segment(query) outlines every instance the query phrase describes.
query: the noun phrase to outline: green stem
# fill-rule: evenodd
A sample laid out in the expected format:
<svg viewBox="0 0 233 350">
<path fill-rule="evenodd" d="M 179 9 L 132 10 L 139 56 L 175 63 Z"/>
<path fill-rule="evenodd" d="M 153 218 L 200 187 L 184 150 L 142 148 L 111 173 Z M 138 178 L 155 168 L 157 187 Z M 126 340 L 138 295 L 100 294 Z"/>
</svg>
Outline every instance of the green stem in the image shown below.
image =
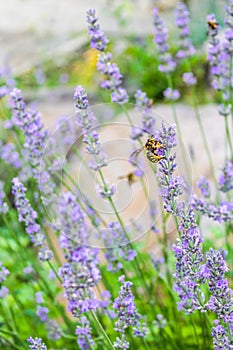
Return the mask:
<svg viewBox="0 0 233 350">
<path fill-rule="evenodd" d="M 102 325 L 99 320 L 94 311 L 91 311 L 91 315 L 92 315 L 98 327 L 102 333 L 107 343 L 109 348 L 113 350 L 115 350 L 115 349 L 110 339 L 104 329 Z"/>
<path fill-rule="evenodd" d="M 225 121 L 225 129 L 226 135 L 228 142 L 230 150 L 232 162 L 233 160 L 233 148 L 231 140 L 231 138 L 228 125 L 228 121 L 227 117 L 228 116 L 224 117 Z"/>
<path fill-rule="evenodd" d="M 56 276 L 56 277 L 61 284 L 62 284 L 62 280 L 58 274 L 56 269 L 54 267 L 52 263 L 50 262 L 52 261 L 48 261 L 48 264 L 53 271 Z"/>
<path fill-rule="evenodd" d="M 22 345 L 21 347 L 20 345 L 20 347 L 16 345 L 7 338 L 2 335 L 0 335 L 0 338 L 4 339 L 4 341 L 5 341 L 12 346 L 13 350 L 14 349 L 22 350 L 22 346 L 26 349 L 28 349 L 25 344 L 21 341 L 17 335 L 17 334 L 12 333 L 12 332 L 8 332 L 1 329 L 0 328 L 0 333 L 7 334 L 11 335 L 9 334 L 11 333 L 12 336 L 16 338 Z"/>
<path fill-rule="evenodd" d="M 201 349 L 200 346 L 198 338 L 198 333 L 197 335 L 196 327 L 194 322 L 193 317 L 194 316 L 190 315 L 191 322 L 194 333 L 196 340 L 196 345 L 197 345 L 199 350 Z"/>
</svg>

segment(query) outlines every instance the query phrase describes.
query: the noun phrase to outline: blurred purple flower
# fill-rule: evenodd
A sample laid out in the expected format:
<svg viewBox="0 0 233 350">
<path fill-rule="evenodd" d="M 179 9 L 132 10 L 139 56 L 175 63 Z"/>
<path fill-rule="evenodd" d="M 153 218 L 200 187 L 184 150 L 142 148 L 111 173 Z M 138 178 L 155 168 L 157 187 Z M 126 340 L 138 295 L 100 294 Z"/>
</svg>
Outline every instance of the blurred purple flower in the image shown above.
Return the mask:
<svg viewBox="0 0 233 350">
<path fill-rule="evenodd" d="M 109 223 L 107 228 L 102 230 L 101 238 L 103 239 L 104 243 L 107 248 L 105 252 L 105 257 L 108 263 L 107 266 L 107 270 L 115 272 L 123 268 L 122 261 L 133 261 L 137 253 L 132 249 L 130 248 L 128 239 L 122 229 L 122 228 L 118 222 Z"/>
<path fill-rule="evenodd" d="M 173 91 L 171 88 L 167 88 L 163 93 L 165 98 L 168 100 L 172 100 L 175 101 L 179 99 L 180 98 L 180 94 L 178 90 L 174 89 Z"/>
<path fill-rule="evenodd" d="M 184 73 L 182 78 L 185 84 L 189 86 L 194 85 L 196 84 L 197 80 L 195 76 L 194 76 L 192 72 L 187 72 L 185 73 Z"/>
<path fill-rule="evenodd" d="M 176 20 L 176 24 L 179 30 L 179 36 L 180 40 L 179 45 L 179 50 L 176 54 L 176 57 L 180 59 L 186 58 L 192 56 L 195 52 L 195 50 L 191 42 L 189 35 L 190 35 L 190 31 L 188 26 L 190 21 L 190 13 L 186 5 L 182 2 L 178 2 L 176 6 L 175 12 Z"/>
<path fill-rule="evenodd" d="M 206 180 L 204 176 L 201 176 L 197 183 L 197 187 L 201 192 L 202 196 L 206 198 L 210 198 L 210 193 L 211 195 L 210 188 L 210 183 L 207 179 Z"/>
<path fill-rule="evenodd" d="M 227 192 L 233 189 L 233 162 L 232 162 L 229 160 L 227 160 L 225 165 L 223 169 L 222 168 L 222 173 L 219 178 L 218 182 L 220 190 L 223 192 Z"/>
<path fill-rule="evenodd" d="M 7 164 L 11 165 L 16 169 L 17 169 L 21 168 L 23 164 L 22 159 L 20 159 L 20 156 L 16 149 L 15 145 L 11 143 L 8 143 L 3 145 L 0 140 L 0 156 Z"/>
<path fill-rule="evenodd" d="M 3 266 L 2 262 L 0 260 L 0 283 L 4 282 L 6 280 L 6 276 L 10 274 L 9 270 Z"/>
<path fill-rule="evenodd" d="M 48 337 L 48 339 L 56 341 L 57 340 L 61 338 L 62 334 L 62 330 L 59 325 L 58 325 L 56 321 L 49 319 L 48 319 L 45 324 L 46 329 Z"/>
<path fill-rule="evenodd" d="M 121 87 L 122 81 L 122 76 L 120 72 L 119 68 L 116 63 L 111 63 L 112 56 L 110 52 L 105 52 L 106 46 L 109 41 L 101 30 L 99 24 L 97 24 L 98 19 L 95 15 L 95 10 L 87 10 L 87 21 L 89 24 L 88 28 L 89 30 L 88 32 L 91 38 L 91 47 L 96 48 L 100 53 L 98 57 L 97 69 L 105 75 L 109 79 L 102 81 L 101 87 L 105 89 L 110 90 L 111 94 L 111 98 L 112 102 L 120 104 L 124 104 L 128 102 L 128 95 L 126 90 Z"/>
<path fill-rule="evenodd" d="M 0 298 L 2 298 L 2 299 L 6 297 L 9 293 L 8 287 L 7 289 L 5 286 L 1 286 L 0 289 Z"/>
<path fill-rule="evenodd" d="M 160 63 L 158 68 L 161 72 L 165 73 L 169 73 L 175 70 L 176 64 L 171 55 L 169 52 L 168 35 L 168 31 L 159 15 L 158 10 L 156 7 L 153 9 L 154 37 L 154 41 L 157 45 Z"/>
<path fill-rule="evenodd" d="M 0 181 L 0 214 L 5 214 L 7 213 L 9 209 L 8 205 L 4 200 L 6 196 L 4 190 L 4 185 L 2 181 Z"/>
<path fill-rule="evenodd" d="M 47 319 L 47 315 L 49 312 L 48 308 L 38 305 L 37 304 L 37 309 L 36 314 L 39 318 L 40 317 L 41 322 L 45 322 Z"/>
<path fill-rule="evenodd" d="M 36 303 L 38 303 L 39 304 L 44 302 L 43 297 L 41 292 L 37 292 L 36 295 Z"/>
</svg>

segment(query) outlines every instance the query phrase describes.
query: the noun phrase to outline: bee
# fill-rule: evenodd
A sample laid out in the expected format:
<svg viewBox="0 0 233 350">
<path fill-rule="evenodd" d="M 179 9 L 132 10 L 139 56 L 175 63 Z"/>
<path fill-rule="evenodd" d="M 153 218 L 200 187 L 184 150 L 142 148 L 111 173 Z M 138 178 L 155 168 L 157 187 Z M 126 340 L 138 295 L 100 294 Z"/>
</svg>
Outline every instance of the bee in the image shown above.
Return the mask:
<svg viewBox="0 0 233 350">
<path fill-rule="evenodd" d="M 217 29 L 219 25 L 219 23 L 214 20 L 210 20 L 207 22 L 209 27 L 212 29 Z"/>
<path fill-rule="evenodd" d="M 148 138 L 144 146 L 136 150 L 131 154 L 130 158 L 136 158 L 145 148 L 146 152 L 146 156 L 148 160 L 154 163 L 156 163 L 165 158 L 165 157 L 159 154 L 158 155 L 158 151 L 164 147 L 165 145 L 156 140 L 155 138 L 151 137 L 149 138 Z"/>
<path fill-rule="evenodd" d="M 118 179 L 127 179 L 129 186 L 130 186 L 135 182 L 137 181 L 136 178 L 135 174 L 132 172 L 128 173 L 127 175 L 119 176 Z"/>
<path fill-rule="evenodd" d="M 148 99 L 146 106 L 147 107 L 149 108 L 152 107 L 154 101 L 152 100 L 154 99 Z"/>
</svg>

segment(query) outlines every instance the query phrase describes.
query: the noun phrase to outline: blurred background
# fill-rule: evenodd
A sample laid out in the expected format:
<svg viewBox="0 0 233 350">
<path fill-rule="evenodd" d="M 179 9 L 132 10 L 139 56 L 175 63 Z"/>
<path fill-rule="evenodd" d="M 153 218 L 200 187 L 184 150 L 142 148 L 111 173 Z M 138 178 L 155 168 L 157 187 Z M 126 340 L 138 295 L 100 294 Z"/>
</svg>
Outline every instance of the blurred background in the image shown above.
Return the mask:
<svg viewBox="0 0 233 350">
<path fill-rule="evenodd" d="M 174 10 L 177 0 L 88 0 L 84 1 L 78 0 L 40 0 L 12 0 L 1 2 L 0 21 L 0 63 L 2 67 L 10 68 L 20 87 L 24 89 L 29 97 L 35 93 L 38 97 L 43 97 L 46 88 L 54 89 L 54 93 L 64 97 L 69 87 L 74 87 L 77 83 L 86 85 L 96 97 L 98 84 L 92 84 L 95 79 L 95 73 L 96 53 L 89 49 L 89 39 L 87 34 L 86 9 L 95 8 L 102 28 L 110 39 L 109 49 L 113 50 L 114 58 L 119 64 L 129 90 L 134 92 L 136 87 L 145 90 L 151 98 L 160 100 L 167 80 L 156 71 L 157 63 L 155 55 L 155 47 L 153 43 L 153 27 L 152 10 L 154 6 L 158 6 L 162 16 L 171 33 L 171 50 L 175 50 L 175 41 L 176 33 L 174 21 Z M 199 80 L 203 79 L 205 72 L 203 53 L 205 53 L 206 33 L 206 15 L 213 12 L 217 14 L 218 21 L 222 24 L 223 18 L 225 1 L 221 0 L 185 0 L 191 12 L 191 36 L 194 44 L 198 46 L 198 55 L 193 65 L 194 71 L 196 67 Z M 155 87 L 154 80 L 160 81 Z M 206 99 L 202 95 L 202 100 Z"/>
<path fill-rule="evenodd" d="M 95 8 L 102 29 L 111 41 L 107 48 L 113 53 L 113 59 L 119 66 L 124 78 L 124 84 L 132 97 L 138 88 L 146 92 L 149 98 L 153 99 L 157 113 L 172 119 L 170 108 L 164 99 L 163 92 L 167 87 L 167 80 L 164 74 L 159 72 L 155 46 L 153 42 L 153 24 L 152 9 L 157 6 L 166 25 L 169 29 L 171 52 L 177 52 L 178 34 L 176 30 L 174 12 L 177 0 L 83 0 L 11 0 L 1 1 L 0 22 L 0 67 L 17 85 L 22 91 L 27 102 L 33 102 L 42 113 L 46 127 L 54 128 L 58 119 L 63 115 L 74 115 L 73 98 L 73 92 L 76 85 L 81 84 L 87 89 L 92 104 L 110 102 L 109 92 L 99 89 L 102 77 L 96 70 L 97 52 L 89 47 L 89 38 L 87 33 L 86 12 L 89 8 Z M 206 57 L 208 44 L 207 39 L 206 16 L 214 12 L 219 23 L 224 27 L 223 18 L 225 0 L 185 0 L 191 12 L 191 38 L 197 49 L 196 55 L 191 58 L 191 67 L 198 80 L 196 91 L 198 102 L 203 107 L 200 111 L 206 131 L 212 129 L 209 140 L 210 146 L 215 155 L 215 163 L 218 168 L 222 159 L 221 140 L 218 135 L 224 128 L 222 118 L 218 116 L 218 110 L 213 103 L 218 101 L 218 97 L 210 87 Z M 180 64 L 178 69 L 173 74 L 174 85 L 180 92 L 181 96 L 180 100 L 184 105 L 178 106 L 178 112 L 182 127 L 186 147 L 191 149 L 196 156 L 197 163 L 208 178 L 209 172 L 202 150 L 202 144 L 192 107 L 190 92 L 182 81 L 182 75 L 186 70 L 185 65 Z M 111 113 L 101 113 L 100 118 L 111 120 Z M 214 117 L 216 128 L 212 128 Z M 195 130 L 195 140 L 192 138 Z"/>
</svg>

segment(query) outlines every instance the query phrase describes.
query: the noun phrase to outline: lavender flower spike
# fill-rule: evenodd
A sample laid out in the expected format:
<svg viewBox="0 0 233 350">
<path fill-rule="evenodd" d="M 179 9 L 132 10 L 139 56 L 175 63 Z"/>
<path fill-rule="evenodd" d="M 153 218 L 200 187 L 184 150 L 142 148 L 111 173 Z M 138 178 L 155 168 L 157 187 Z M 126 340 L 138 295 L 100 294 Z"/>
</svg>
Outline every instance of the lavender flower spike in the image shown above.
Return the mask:
<svg viewBox="0 0 233 350">
<path fill-rule="evenodd" d="M 87 152 L 92 155 L 91 160 L 89 164 L 92 169 L 96 171 L 107 165 L 106 157 L 101 148 L 99 137 L 98 133 L 93 129 L 95 121 L 95 118 L 93 114 L 89 109 L 89 105 L 86 90 L 81 86 L 77 86 L 75 90 L 74 96 L 75 104 L 77 108 L 77 122 L 80 126 L 82 130 L 83 138 L 83 142 L 87 145 L 86 148 Z"/>
<path fill-rule="evenodd" d="M 8 269 L 2 265 L 2 263 L 0 260 L 0 286 L 1 284 L 0 289 L 0 300 L 2 297 L 2 299 L 8 295 L 8 288 L 6 288 L 3 284 L 2 286 L 3 281 L 4 283 L 8 274 L 9 275 L 10 273 Z"/>
<path fill-rule="evenodd" d="M 182 201 L 178 202 L 178 198 L 183 192 L 185 185 L 183 177 L 174 175 L 174 172 L 177 166 L 176 161 L 176 155 L 171 153 L 173 147 L 176 146 L 176 139 L 175 124 L 174 124 L 167 128 L 162 123 L 162 128 L 157 133 L 156 137 L 161 144 L 163 144 L 163 148 L 161 150 L 161 154 L 164 158 L 159 163 L 159 169 L 158 173 L 160 190 L 160 196 L 162 197 L 164 205 L 164 209 L 168 212 L 176 216 L 182 215 L 183 205 Z"/>
<path fill-rule="evenodd" d="M 3 188 L 4 186 L 2 181 L 0 181 L 0 214 L 6 214 L 8 211 L 9 210 L 8 205 L 4 200 L 5 196 L 4 190 Z"/>
<path fill-rule="evenodd" d="M 193 46 L 189 37 L 190 31 L 188 26 L 190 19 L 189 20 L 190 14 L 186 5 L 182 2 L 178 2 L 176 8 L 175 12 L 176 20 L 176 24 L 180 31 L 179 30 L 180 44 L 180 48 L 176 55 L 178 59 L 179 58 L 185 58 L 189 57 L 195 53 L 195 50 Z"/>
<path fill-rule="evenodd" d="M 218 318 L 214 321 L 215 325 L 212 329 L 212 333 L 214 345 L 214 349 L 231 349 L 233 346 L 232 341 L 233 331 L 233 290 L 229 286 L 227 278 L 224 278 L 225 274 L 228 270 L 225 260 L 225 251 L 218 251 L 211 248 L 206 255 L 206 262 L 205 273 L 209 281 L 208 283 L 211 296 L 207 304 L 206 305 L 208 309 L 212 311 L 216 314 Z"/>
<path fill-rule="evenodd" d="M 93 9 L 89 9 L 87 12 L 87 22 L 89 23 L 88 30 L 88 34 L 90 35 L 91 39 L 91 47 L 96 49 L 100 51 L 104 51 L 106 48 L 107 43 L 108 45 L 109 40 L 105 37 L 104 33 L 100 30 L 100 28 L 99 24 L 97 24 L 98 19 L 96 16 L 95 10 Z"/>
<path fill-rule="evenodd" d="M 29 349 L 34 350 L 47 350 L 47 347 L 46 346 L 43 342 L 41 338 L 34 337 L 36 338 L 29 337 L 27 340 L 30 345 L 29 344 Z"/>
<path fill-rule="evenodd" d="M 77 326 L 75 334 L 78 336 L 77 342 L 79 346 L 80 349 L 83 350 L 89 349 L 94 343 L 93 338 L 92 340 L 91 332 L 90 323 L 84 315 L 80 320 L 80 325 Z"/>
<path fill-rule="evenodd" d="M 173 248 L 176 261 L 176 270 L 174 274 L 175 281 L 174 289 L 178 294 L 180 300 L 178 303 L 178 309 L 183 311 L 188 314 L 192 313 L 197 309 L 202 310 L 203 312 L 205 302 L 203 293 L 201 292 L 200 285 L 205 282 L 202 266 L 204 258 L 202 251 L 202 245 L 203 239 L 198 228 L 195 215 L 193 209 L 188 209 L 182 219 L 179 228 L 180 236 L 177 240 Z"/>
<path fill-rule="evenodd" d="M 116 63 L 111 63 L 112 57 L 111 52 L 105 52 L 106 46 L 109 41 L 104 35 L 100 28 L 99 24 L 97 24 L 98 19 L 95 15 L 95 10 L 87 10 L 87 21 L 89 24 L 88 28 L 88 32 L 91 38 L 91 47 L 96 48 L 100 53 L 98 57 L 97 69 L 105 75 L 109 79 L 102 81 L 101 87 L 108 90 L 111 92 L 111 98 L 112 102 L 120 104 L 124 104 L 128 102 L 128 95 L 126 90 L 121 87 L 122 81 L 122 75 L 120 72 L 119 68 Z"/>
<path fill-rule="evenodd" d="M 232 162 L 229 160 L 228 160 L 225 165 L 223 169 L 223 173 L 220 176 L 218 181 L 219 187 L 222 192 L 227 192 L 233 189 L 233 162 Z"/>
<path fill-rule="evenodd" d="M 154 27 L 154 41 L 157 45 L 158 52 L 160 61 L 160 64 L 158 68 L 161 72 L 168 73 L 174 71 L 176 64 L 171 55 L 169 52 L 168 35 L 168 31 L 159 15 L 157 7 L 153 9 Z"/>
<path fill-rule="evenodd" d="M 57 209 L 60 220 L 60 229 L 61 233 L 59 238 L 61 246 L 65 249 L 65 257 L 67 262 L 60 268 L 59 273 L 62 279 L 62 283 L 65 290 L 65 294 L 68 300 L 68 309 L 77 318 L 85 312 L 96 309 L 98 305 L 98 301 L 95 296 L 94 287 L 100 279 L 100 272 L 98 268 L 99 260 L 98 254 L 99 250 L 88 246 L 89 231 L 87 223 L 85 221 L 85 217 L 78 204 L 75 196 L 69 192 L 63 194 L 59 201 Z"/>
<path fill-rule="evenodd" d="M 113 308 L 116 309 L 117 316 L 118 318 L 115 324 L 115 330 L 120 333 L 121 337 L 116 339 L 114 344 L 115 348 L 120 349 L 129 349 L 129 344 L 126 339 L 125 332 L 128 327 L 133 327 L 134 332 L 134 336 L 138 336 L 143 337 L 145 336 L 147 330 L 145 328 L 143 334 L 140 330 L 140 322 L 141 316 L 138 312 L 134 301 L 134 297 L 131 291 L 132 282 L 126 281 L 124 275 L 119 278 L 119 280 L 122 284 L 119 295 L 115 300 L 113 304 Z"/>
<path fill-rule="evenodd" d="M 43 261 L 51 259 L 53 255 L 51 250 L 46 247 L 45 242 L 46 237 L 41 231 L 40 225 L 36 223 L 37 216 L 37 212 L 33 210 L 25 194 L 26 193 L 26 189 L 17 177 L 12 180 L 13 185 L 12 188 L 12 192 L 15 197 L 15 203 L 18 213 L 19 221 L 24 223 L 26 227 L 26 231 L 29 235 L 32 242 L 35 246 L 41 246 L 39 254 L 43 257 L 41 260 Z M 42 253 L 45 249 L 46 251 L 45 257 Z"/>
</svg>

